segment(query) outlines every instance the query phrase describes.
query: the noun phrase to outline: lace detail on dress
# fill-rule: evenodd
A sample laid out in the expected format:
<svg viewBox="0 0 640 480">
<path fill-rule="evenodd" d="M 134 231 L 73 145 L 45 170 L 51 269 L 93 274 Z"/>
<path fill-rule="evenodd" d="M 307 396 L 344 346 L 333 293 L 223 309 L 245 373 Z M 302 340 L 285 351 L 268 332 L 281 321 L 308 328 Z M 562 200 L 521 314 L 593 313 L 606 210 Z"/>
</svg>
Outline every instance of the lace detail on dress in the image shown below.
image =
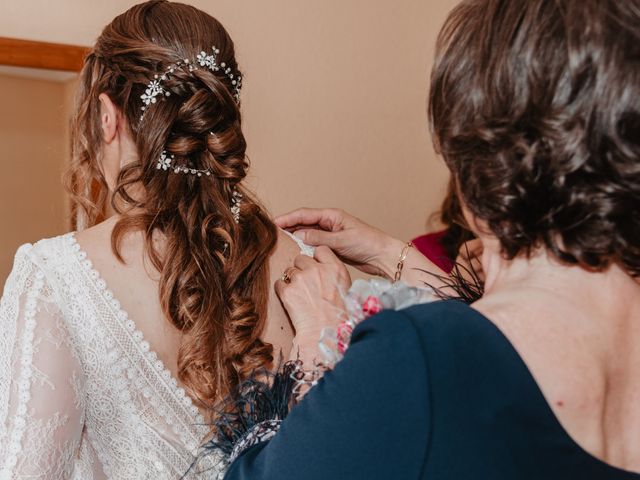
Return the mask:
<svg viewBox="0 0 640 480">
<path fill-rule="evenodd" d="M 204 427 L 205 421 L 192 400 L 178 384 L 164 364 L 150 348 L 149 343 L 145 340 L 142 332 L 138 330 L 126 311 L 122 309 L 119 302 L 107 287 L 106 283 L 101 277 L 98 271 L 92 268 L 92 264 L 71 233 L 70 237 L 73 250 L 76 254 L 78 260 L 85 269 L 87 274 L 93 279 L 105 300 L 111 307 L 116 315 L 126 327 L 140 354 L 146 357 L 148 364 L 152 366 L 156 375 L 172 392 L 177 402 L 182 404 L 184 408 L 193 419 L 193 423 L 189 425 L 181 425 L 175 422 L 169 413 L 170 409 L 163 407 L 153 395 L 150 387 L 143 387 L 143 378 L 137 375 L 135 369 L 130 369 L 129 373 L 138 387 L 142 387 L 142 393 L 158 411 L 163 418 L 171 427 L 175 434 L 179 436 L 183 444 L 187 446 L 195 454 L 198 447 L 198 439 L 190 438 L 189 431 L 189 426 L 195 426 Z M 206 434 L 206 427 L 202 433 Z"/>
<path fill-rule="evenodd" d="M 43 274 L 38 272 L 34 281 L 27 293 L 23 316 L 24 325 L 22 334 L 18 340 L 21 349 L 15 353 L 19 362 L 18 368 L 20 371 L 16 377 L 17 383 L 17 405 L 13 422 L 13 427 L 8 439 L 8 450 L 5 456 L 6 460 L 3 466 L 3 476 L 16 466 L 28 415 L 27 406 L 30 396 L 30 385 L 33 368 L 34 332 L 36 324 L 35 320 L 37 299 L 43 284 Z"/>
<path fill-rule="evenodd" d="M 198 449 L 210 430 L 189 398 L 154 353 L 80 248 L 70 234 L 20 247 L 0 304 L 0 461 L 0 479 L 26 478 L 57 479 L 174 479 L 199 473 L 190 469 Z M 213 475 L 221 471 L 221 456 L 216 456 L 198 467 L 207 469 Z"/>
<path fill-rule="evenodd" d="M 28 258 L 30 247 L 22 247 L 17 254 L 13 272 L 8 280 L 0 307 L 0 330 L 7 333 L 0 343 L 0 360 L 2 368 L 0 375 L 0 478 L 71 478 L 74 470 L 74 453 L 79 447 L 84 416 L 83 406 L 76 396 L 82 392 L 83 377 L 77 357 L 64 338 L 67 334 L 61 321 L 61 313 L 54 300 L 54 292 L 44 274 Z M 76 389 L 69 379 L 75 377 Z"/>
</svg>

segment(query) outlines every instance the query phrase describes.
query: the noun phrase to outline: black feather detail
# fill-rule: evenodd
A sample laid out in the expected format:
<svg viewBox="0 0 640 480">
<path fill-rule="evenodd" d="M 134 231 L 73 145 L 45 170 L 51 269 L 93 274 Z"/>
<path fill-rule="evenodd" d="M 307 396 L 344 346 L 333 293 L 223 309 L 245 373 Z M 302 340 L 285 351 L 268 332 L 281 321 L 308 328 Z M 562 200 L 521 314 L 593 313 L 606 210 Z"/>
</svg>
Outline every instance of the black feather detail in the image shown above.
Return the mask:
<svg viewBox="0 0 640 480">
<path fill-rule="evenodd" d="M 235 445 L 242 440 L 251 432 L 253 428 L 267 421 L 280 420 L 286 418 L 295 400 L 295 390 L 301 379 L 301 366 L 300 361 L 290 361 L 283 364 L 276 373 L 268 371 L 257 372 L 238 386 L 230 396 L 214 408 L 214 420 L 212 424 L 212 437 L 206 444 L 201 447 L 201 452 L 191 468 L 195 468 L 203 457 L 215 451 L 220 452 L 227 456 L 231 454 Z"/>
<path fill-rule="evenodd" d="M 468 304 L 473 303 L 481 298 L 484 293 L 484 283 L 477 271 L 475 269 L 472 262 L 467 265 L 455 262 L 452 271 L 446 275 L 442 275 L 424 270 L 419 270 L 428 275 L 435 278 L 445 285 L 442 287 L 434 287 L 425 281 L 425 286 L 431 288 L 437 297 L 443 300 L 458 300 Z"/>
</svg>

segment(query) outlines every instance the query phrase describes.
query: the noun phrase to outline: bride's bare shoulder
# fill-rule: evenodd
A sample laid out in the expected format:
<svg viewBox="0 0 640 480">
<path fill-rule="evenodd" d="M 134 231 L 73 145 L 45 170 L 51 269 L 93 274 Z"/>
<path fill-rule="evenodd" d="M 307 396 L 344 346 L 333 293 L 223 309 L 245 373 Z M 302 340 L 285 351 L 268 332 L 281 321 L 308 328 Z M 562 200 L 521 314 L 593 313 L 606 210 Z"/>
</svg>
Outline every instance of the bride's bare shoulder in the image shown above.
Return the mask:
<svg viewBox="0 0 640 480">
<path fill-rule="evenodd" d="M 117 221 L 117 217 L 111 217 L 106 220 L 93 226 L 76 232 L 75 235 L 77 241 L 82 244 L 91 245 L 104 242 L 105 240 L 109 240 L 114 227 Z"/>
<path fill-rule="evenodd" d="M 119 216 L 114 216 L 96 225 L 78 232 L 75 235 L 76 241 L 93 261 L 103 265 L 119 263 L 116 258 L 111 246 L 111 239 L 114 228 L 118 221 Z M 144 250 L 144 240 L 141 232 L 137 231 L 126 232 L 121 241 L 119 251 L 126 263 L 141 256 Z"/>
<path fill-rule="evenodd" d="M 303 249 L 289 234 L 282 230 L 278 230 L 278 237 L 276 247 L 271 258 L 271 276 L 279 277 L 285 269 L 292 265 L 295 257 L 303 253 Z"/>
</svg>

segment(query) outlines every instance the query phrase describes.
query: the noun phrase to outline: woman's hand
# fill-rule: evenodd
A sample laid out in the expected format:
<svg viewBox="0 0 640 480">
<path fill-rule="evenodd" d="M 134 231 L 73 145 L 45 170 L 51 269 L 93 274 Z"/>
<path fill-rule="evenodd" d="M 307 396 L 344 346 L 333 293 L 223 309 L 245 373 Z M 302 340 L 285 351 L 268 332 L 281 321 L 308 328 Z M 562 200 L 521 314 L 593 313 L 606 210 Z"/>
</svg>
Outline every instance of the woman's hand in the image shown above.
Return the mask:
<svg viewBox="0 0 640 480">
<path fill-rule="evenodd" d="M 296 257 L 294 265 L 287 270 L 281 279 L 276 282 L 275 290 L 288 313 L 296 332 L 291 355 L 293 359 L 300 357 L 303 362 L 313 365 L 318 353 L 318 344 L 322 330 L 326 327 L 337 326 L 341 320 L 341 314 L 344 310 L 343 295 L 351 287 L 351 279 L 346 267 L 328 247 L 320 246 L 316 250 L 314 259 L 303 255 Z"/>
<path fill-rule="evenodd" d="M 324 245 L 329 247 L 345 262 L 368 274 L 381 276 L 393 280 L 398 269 L 398 262 L 406 243 L 389 235 L 378 229 L 339 209 L 322 209 L 302 208 L 276 218 L 277 225 L 292 232 L 308 244 L 315 246 Z M 444 274 L 439 268 L 413 247 L 407 253 L 400 279 L 409 285 L 420 286 L 427 284 L 436 288 L 446 285 L 439 277 Z"/>
<path fill-rule="evenodd" d="M 276 218 L 277 225 L 284 229 L 291 231 L 308 245 L 317 246 L 324 245 L 329 247 L 345 262 L 366 273 L 390 278 L 394 275 L 399 255 L 404 245 L 402 241 L 394 238 L 380 230 L 339 209 L 320 209 L 302 208 Z"/>
</svg>

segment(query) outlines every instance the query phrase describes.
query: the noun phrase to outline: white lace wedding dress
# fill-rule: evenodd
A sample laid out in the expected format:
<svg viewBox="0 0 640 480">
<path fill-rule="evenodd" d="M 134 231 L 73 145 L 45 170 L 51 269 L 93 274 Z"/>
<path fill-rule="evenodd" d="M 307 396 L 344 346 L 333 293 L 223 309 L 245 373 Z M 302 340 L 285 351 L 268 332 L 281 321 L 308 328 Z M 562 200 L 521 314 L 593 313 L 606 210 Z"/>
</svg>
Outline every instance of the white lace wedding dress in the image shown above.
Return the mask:
<svg viewBox="0 0 640 480">
<path fill-rule="evenodd" d="M 0 304 L 0 479 L 20 478 L 56 480 L 77 479 L 176 479 L 193 475 L 190 470 L 199 447 L 209 430 L 198 410 L 159 359 L 105 284 L 75 240 L 73 233 L 21 247 L 18 252 Z M 222 467 L 221 458 L 211 455 L 202 467 L 210 469 L 204 478 L 215 479 Z"/>
</svg>

